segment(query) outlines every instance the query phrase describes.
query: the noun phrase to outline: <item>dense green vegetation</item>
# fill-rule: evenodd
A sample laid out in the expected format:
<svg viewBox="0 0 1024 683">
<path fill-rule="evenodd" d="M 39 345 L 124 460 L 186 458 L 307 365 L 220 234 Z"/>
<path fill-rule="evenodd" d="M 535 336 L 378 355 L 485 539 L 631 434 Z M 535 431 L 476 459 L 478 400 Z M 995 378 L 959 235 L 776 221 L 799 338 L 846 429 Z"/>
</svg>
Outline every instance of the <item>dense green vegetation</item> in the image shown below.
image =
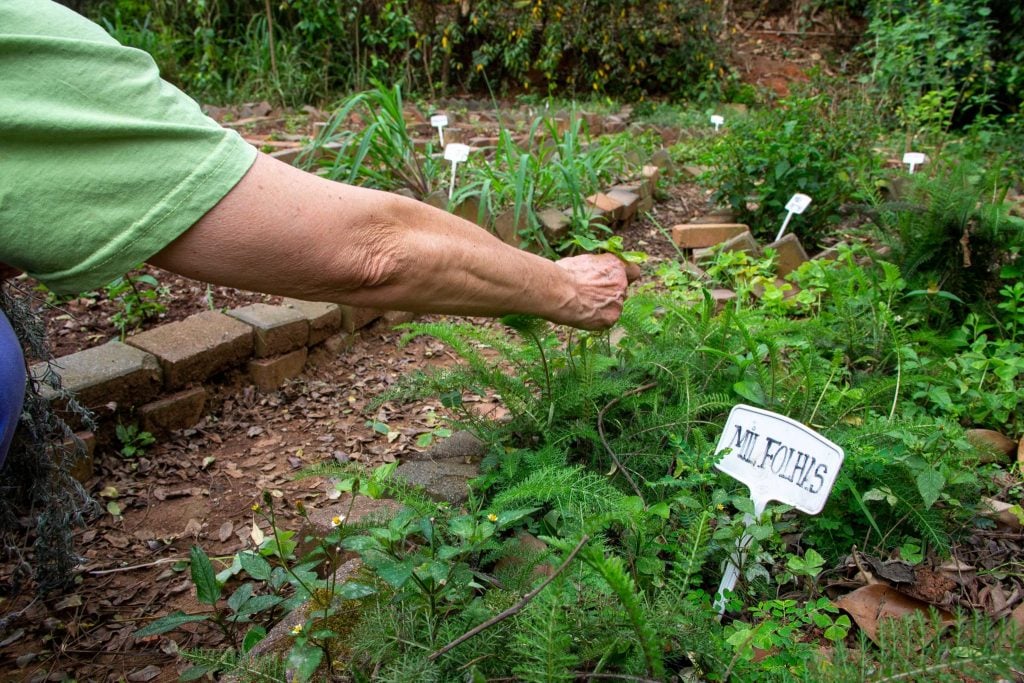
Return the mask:
<svg viewBox="0 0 1024 683">
<path fill-rule="evenodd" d="M 447 427 L 471 429 L 490 446 L 465 507 L 438 504 L 393 478 L 393 465 L 370 472 L 326 464 L 306 474 L 331 477 L 346 495 L 395 498 L 403 508 L 390 519 L 338 525 L 324 538 L 303 539 L 277 523 L 277 500 L 268 495 L 255 511 L 272 531 L 220 568 L 195 547 L 190 568 L 204 614 L 171 614 L 139 632 L 154 635 L 194 621 L 212 621 L 234 644 L 229 650 L 187 652 L 191 677 L 228 670 L 261 680 L 306 680 L 320 670 L 350 681 L 569 680 L 592 674 L 658 681 L 681 672 L 704 681 L 996 680 L 1024 667 L 1008 629 L 977 616 L 957 614 L 947 637 L 933 637 L 935 614 L 888 624 L 872 643 L 823 594 L 824 575 L 841 567 L 852 549 L 917 565 L 948 556 L 971 531 L 992 526 L 983 498 L 1021 487 L 1020 478 L 966 440 L 965 429 L 979 426 L 1021 438 L 1024 376 L 1024 221 L 1012 214 L 1007 195 L 1021 184 L 1020 105 L 1024 89 L 1024 16 L 1012 0 L 828 2 L 866 22 L 859 82 L 826 80 L 819 74 L 784 99 L 740 88 L 713 48 L 721 7 L 696 0 L 486 3 L 289 1 L 256 6 L 213 0 L 187 2 L 121 0 L 94 7 L 118 38 L 151 51 L 168 76 L 199 97 L 221 101 L 266 97 L 292 105 L 314 100 L 341 102 L 306 157 L 331 179 L 424 196 L 445 187 L 447 169 L 432 146 L 418 150 L 408 129 L 402 93 L 424 98 L 462 90 L 642 98 L 634 118 L 684 128 L 683 141 L 669 150 L 676 163 L 704 166 L 701 182 L 764 239 L 774 235 L 786 201 L 796 191 L 812 195 L 815 203 L 792 228 L 807 245 L 839 243 L 834 260 L 813 260 L 779 282 L 771 250 L 762 258 L 718 252 L 703 279 L 671 261 L 659 267 L 649 288 L 629 298 L 620 324 L 610 334 L 571 333 L 532 319 L 508 318 L 501 329 L 446 322 L 411 325 L 407 334 L 441 339 L 465 362 L 449 370 L 415 376 L 381 401 L 439 400 L 449 411 Z M 593 139 L 578 115 L 563 128 L 550 116 L 539 116 L 522 142 L 503 126 L 493 155 L 468 161 L 452 207 L 471 200 L 489 215 L 512 210 L 521 242 L 550 255 L 622 246 L 582 211 L 581 197 L 637 173 L 628 151 L 644 159 L 659 142 L 638 132 Z M 749 526 L 747 490 L 714 468 L 716 444 L 729 409 L 739 402 L 765 408 L 809 424 L 846 449 L 846 462 L 825 511 L 813 518 L 777 504 Z M 246 656 L 271 623 L 306 604 L 284 662 Z M 712 602 L 724 563 L 745 531 L 754 539 L 722 620 Z M 571 232 L 553 244 L 538 227 L 537 208 L 573 208 Z M 360 555 L 364 568 L 350 581 L 336 582 L 325 569 L 339 546 Z M 470 394 L 499 395 L 511 420 L 484 421 L 466 407 Z M 706 125 L 706 112 L 737 98 L 751 105 L 715 136 Z M 911 149 L 929 154 L 928 166 L 913 176 L 886 163 Z M 737 299 L 720 306 L 711 295 L 713 287 L 730 287 Z M 655 103 L 655 97 L 691 103 L 687 110 Z M 479 634 L 447 647 L 485 623 Z"/>
</svg>

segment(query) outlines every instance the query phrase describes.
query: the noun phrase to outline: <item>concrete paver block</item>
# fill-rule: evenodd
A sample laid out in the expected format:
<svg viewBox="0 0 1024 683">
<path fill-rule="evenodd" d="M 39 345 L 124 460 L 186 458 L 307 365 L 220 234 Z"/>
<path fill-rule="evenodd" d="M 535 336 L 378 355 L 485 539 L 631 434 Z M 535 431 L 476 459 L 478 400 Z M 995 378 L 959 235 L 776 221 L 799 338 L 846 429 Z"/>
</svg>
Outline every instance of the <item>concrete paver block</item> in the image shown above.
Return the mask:
<svg viewBox="0 0 1024 683">
<path fill-rule="evenodd" d="M 780 277 L 784 277 L 798 268 L 809 259 L 798 237 L 792 233 L 788 233 L 778 240 L 767 246 L 777 251 L 776 264 L 776 274 Z"/>
<path fill-rule="evenodd" d="M 173 431 L 190 427 L 197 423 L 201 418 L 206 404 L 207 392 L 203 387 L 196 387 L 191 389 L 187 389 L 149 403 L 142 406 L 139 411 L 143 430 L 159 436 L 167 434 Z"/>
<path fill-rule="evenodd" d="M 308 355 L 308 350 L 305 346 L 292 352 L 271 358 L 260 358 L 249 361 L 248 368 L 251 379 L 260 391 L 269 392 L 276 390 L 288 380 L 298 376 L 303 372 Z"/>
<path fill-rule="evenodd" d="M 539 212 L 537 216 L 541 224 L 545 236 L 549 242 L 560 242 L 568 236 L 571 223 L 569 218 L 560 211 L 553 208 L 546 208 Z"/>
<path fill-rule="evenodd" d="M 678 247 L 694 249 L 710 247 L 728 240 L 749 231 L 749 227 L 743 224 L 731 223 L 705 224 L 695 224 L 691 223 L 677 225 L 672 228 L 672 240 Z"/>
<path fill-rule="evenodd" d="M 527 213 L 527 209 L 523 208 L 520 212 L 517 221 L 514 209 L 510 208 L 498 216 L 494 221 L 494 233 L 504 242 L 512 246 L 519 247 L 523 238 L 519 235 L 520 231 L 525 231 L 529 226 Z"/>
<path fill-rule="evenodd" d="M 291 306 L 277 306 L 261 303 L 256 303 L 228 311 L 227 315 L 243 322 L 252 327 L 254 331 L 254 355 L 259 358 L 272 356 L 291 351 L 307 344 L 309 333 L 309 323 L 303 314 Z"/>
<path fill-rule="evenodd" d="M 591 206 L 595 207 L 604 213 L 612 223 L 622 220 L 622 204 L 607 194 L 601 193 L 597 193 L 586 198 L 586 202 Z"/>
<path fill-rule="evenodd" d="M 118 341 L 111 342 L 68 355 L 55 360 L 52 365 L 61 380 L 63 388 L 72 392 L 83 406 L 92 409 L 114 402 L 120 405 L 134 406 L 148 401 L 160 392 L 162 385 L 161 369 L 156 356 Z M 46 363 L 32 365 L 31 374 L 37 379 L 42 377 L 46 370 Z M 41 394 L 51 400 L 55 398 L 55 391 L 42 384 Z"/>
<path fill-rule="evenodd" d="M 379 318 L 383 315 L 385 311 L 380 309 L 359 306 L 341 305 L 340 308 L 342 316 L 342 330 L 348 334 L 352 334 L 356 331 L 365 327 Z"/>
<path fill-rule="evenodd" d="M 629 222 L 636 216 L 638 207 L 640 201 L 640 197 L 637 193 L 617 188 L 610 188 L 606 194 L 621 205 L 621 220 L 624 222 Z"/>
<path fill-rule="evenodd" d="M 292 308 L 303 316 L 307 321 L 309 330 L 307 344 L 313 346 L 320 343 L 341 329 L 342 315 L 340 306 L 334 303 L 305 301 L 296 299 L 284 299 L 283 305 Z"/>
<path fill-rule="evenodd" d="M 183 320 L 164 325 L 128 338 L 127 343 L 157 357 L 163 372 L 166 389 L 176 389 L 194 381 L 202 381 L 214 374 L 238 364 L 252 355 L 254 331 L 251 326 L 218 311 L 204 311 Z"/>
<path fill-rule="evenodd" d="M 760 255 L 760 247 L 750 232 L 744 232 L 714 247 L 703 248 L 694 250 L 694 258 L 698 263 L 713 259 L 713 253 L 715 249 L 723 251 L 741 251 L 756 257 Z"/>
</svg>

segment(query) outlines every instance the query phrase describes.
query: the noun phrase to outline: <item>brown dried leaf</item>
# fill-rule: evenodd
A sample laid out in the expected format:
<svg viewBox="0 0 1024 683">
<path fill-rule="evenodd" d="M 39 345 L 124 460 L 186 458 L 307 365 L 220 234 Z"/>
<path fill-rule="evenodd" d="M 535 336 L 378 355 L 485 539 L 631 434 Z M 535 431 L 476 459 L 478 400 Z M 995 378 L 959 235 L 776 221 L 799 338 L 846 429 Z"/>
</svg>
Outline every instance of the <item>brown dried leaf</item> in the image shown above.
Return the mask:
<svg viewBox="0 0 1024 683">
<path fill-rule="evenodd" d="M 1024 632 L 1024 603 L 1019 605 L 1010 613 L 1009 618 L 1015 622 L 1019 631 Z"/>
<path fill-rule="evenodd" d="M 910 597 L 884 584 L 873 584 L 858 589 L 835 601 L 835 605 L 847 612 L 871 640 L 878 643 L 879 624 L 883 619 L 904 617 L 917 613 L 927 614 L 931 605 Z M 938 610 L 944 625 L 954 624 L 956 618 L 944 610 Z"/>
<path fill-rule="evenodd" d="M 231 536 L 233 532 L 234 527 L 232 521 L 225 521 L 220 527 L 218 531 L 218 538 L 220 542 L 226 542 Z"/>
</svg>

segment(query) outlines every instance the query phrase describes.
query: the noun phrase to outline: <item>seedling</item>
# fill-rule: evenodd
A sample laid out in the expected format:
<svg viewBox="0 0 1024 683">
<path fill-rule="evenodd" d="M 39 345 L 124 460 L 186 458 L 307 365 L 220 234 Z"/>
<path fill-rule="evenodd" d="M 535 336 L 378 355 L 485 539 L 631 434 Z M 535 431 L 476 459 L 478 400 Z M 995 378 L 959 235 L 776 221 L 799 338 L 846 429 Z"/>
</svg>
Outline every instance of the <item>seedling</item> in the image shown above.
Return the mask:
<svg viewBox="0 0 1024 683">
<path fill-rule="evenodd" d="M 781 227 L 775 239 L 776 242 L 782 237 L 791 219 L 794 214 L 802 214 L 810 204 L 813 199 L 807 195 L 798 193 L 793 195 L 786 205 L 787 214 Z"/>
<path fill-rule="evenodd" d="M 754 513 L 745 515 L 744 521 L 747 526 L 758 522 L 768 502 L 773 500 L 788 504 L 807 514 L 816 515 L 822 510 L 833 486 L 844 458 L 844 451 L 832 442 L 791 418 L 746 405 L 737 405 L 731 411 L 716 450 L 722 457 L 715 467 L 748 486 Z M 721 615 L 726 605 L 724 593 L 734 588 L 752 538 L 745 532 L 729 561 L 717 592 L 715 605 Z"/>
<path fill-rule="evenodd" d="M 917 166 L 924 164 L 926 161 L 926 157 L 923 153 L 915 152 L 906 152 L 903 157 L 903 163 L 908 165 L 910 174 L 914 173 Z"/>
<path fill-rule="evenodd" d="M 448 117 L 443 114 L 431 116 L 430 121 L 431 126 L 438 129 L 438 133 L 441 147 L 445 147 L 443 131 L 444 127 L 448 125 Z"/>
<path fill-rule="evenodd" d="M 457 143 L 448 144 L 444 149 L 444 158 L 452 163 L 449 193 L 450 200 L 454 191 L 457 169 L 458 164 L 467 160 L 470 149 L 468 145 Z"/>
<path fill-rule="evenodd" d="M 716 133 L 720 128 L 724 123 L 724 117 L 716 114 L 710 116 L 710 122 L 714 125 Z"/>
</svg>

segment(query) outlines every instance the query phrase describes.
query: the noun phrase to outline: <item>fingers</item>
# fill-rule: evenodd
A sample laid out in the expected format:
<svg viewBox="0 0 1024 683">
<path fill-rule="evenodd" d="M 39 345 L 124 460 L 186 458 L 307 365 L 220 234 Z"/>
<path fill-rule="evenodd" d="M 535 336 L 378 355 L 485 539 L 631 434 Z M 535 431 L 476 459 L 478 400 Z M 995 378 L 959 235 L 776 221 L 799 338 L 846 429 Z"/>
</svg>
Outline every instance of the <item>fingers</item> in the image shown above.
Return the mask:
<svg viewBox="0 0 1024 683">
<path fill-rule="evenodd" d="M 626 295 L 626 290 L 632 271 L 617 257 L 611 254 L 588 254 L 559 260 L 556 264 L 572 274 L 576 290 L 576 298 L 570 311 L 565 311 L 558 321 L 584 329 L 595 330 L 606 329 L 615 323 L 619 318 Z"/>
</svg>

